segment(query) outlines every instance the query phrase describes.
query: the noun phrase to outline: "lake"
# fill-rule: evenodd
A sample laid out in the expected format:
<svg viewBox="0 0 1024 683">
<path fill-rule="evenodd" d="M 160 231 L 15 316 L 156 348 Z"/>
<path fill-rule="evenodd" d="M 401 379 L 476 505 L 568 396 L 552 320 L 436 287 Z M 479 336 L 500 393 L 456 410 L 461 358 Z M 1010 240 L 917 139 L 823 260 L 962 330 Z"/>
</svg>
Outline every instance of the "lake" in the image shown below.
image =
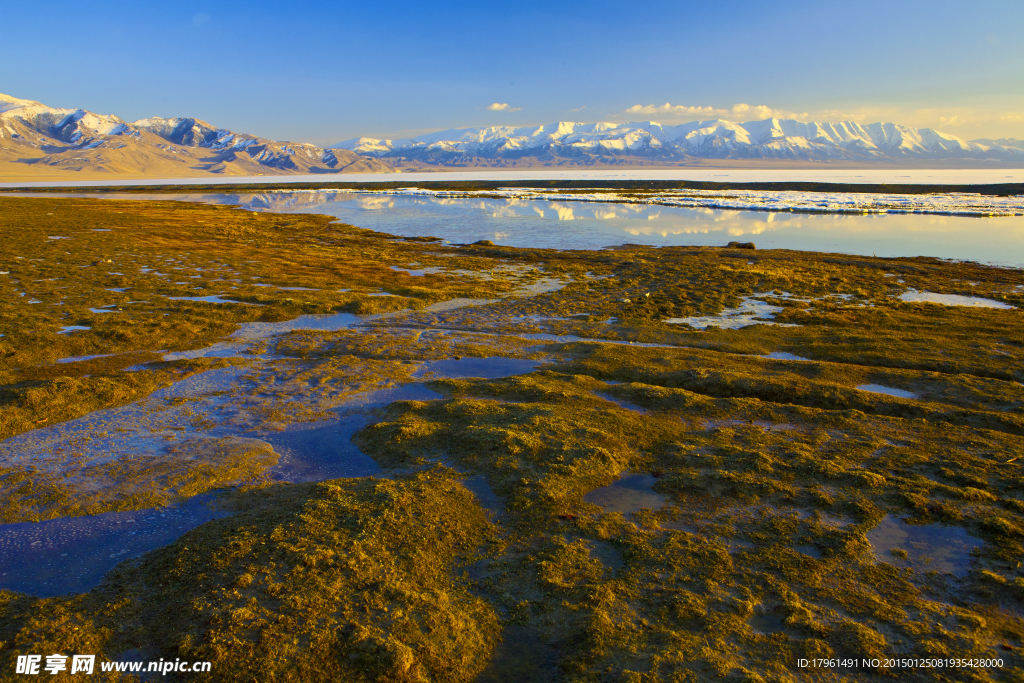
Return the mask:
<svg viewBox="0 0 1024 683">
<path fill-rule="evenodd" d="M 892 214 L 815 213 L 687 208 L 660 205 L 485 197 L 453 197 L 325 190 L 294 192 L 69 195 L 124 199 L 160 199 L 237 205 L 255 211 L 318 213 L 335 216 L 342 222 L 382 232 L 408 236 L 434 236 L 455 244 L 487 240 L 506 246 L 566 249 L 596 249 L 630 243 L 661 247 L 685 245 L 716 246 L 732 241 L 754 241 L 759 249 L 778 248 L 892 257 L 930 256 L 1018 267 L 1024 266 L 1024 216 L 982 217 L 931 214 Z"/>
</svg>

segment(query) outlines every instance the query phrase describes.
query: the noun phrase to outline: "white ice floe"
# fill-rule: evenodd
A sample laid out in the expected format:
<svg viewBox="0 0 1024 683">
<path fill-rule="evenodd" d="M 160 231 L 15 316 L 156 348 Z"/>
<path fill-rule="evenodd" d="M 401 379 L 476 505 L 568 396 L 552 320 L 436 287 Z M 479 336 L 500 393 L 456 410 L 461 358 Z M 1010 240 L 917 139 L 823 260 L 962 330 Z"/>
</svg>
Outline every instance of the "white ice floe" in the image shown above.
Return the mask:
<svg viewBox="0 0 1024 683">
<path fill-rule="evenodd" d="M 750 297 L 743 297 L 739 308 L 725 309 L 717 316 L 697 316 L 682 318 L 671 318 L 663 321 L 672 324 L 685 324 L 697 329 L 705 329 L 709 327 L 718 327 L 722 329 L 737 329 L 758 324 L 764 324 L 794 327 L 799 325 L 774 322 L 772 319 L 776 313 L 780 312 L 784 309 Z"/>
<path fill-rule="evenodd" d="M 391 269 L 397 271 L 409 274 L 410 276 L 421 277 L 431 274 L 442 273 L 445 269 L 441 267 L 427 267 L 416 269 L 408 268 L 404 268 L 396 266 L 390 266 Z"/>
<path fill-rule="evenodd" d="M 521 198 L 567 201 L 613 202 L 651 204 L 688 208 L 698 208 L 803 212 L 900 214 L 913 213 L 990 216 L 1024 216 L 1024 197 L 1016 196 L 1003 197 L 961 193 L 941 193 L 921 195 L 842 192 L 773 191 L 761 190 L 704 190 L 666 191 L 640 197 L 628 197 L 616 193 L 598 192 L 582 195 L 531 192 L 527 193 L 520 190 Z"/>
<path fill-rule="evenodd" d="M 914 393 L 903 390 L 875 384 L 864 384 L 856 386 L 856 389 L 871 393 L 878 393 L 900 398 L 913 399 L 918 398 Z"/>
<path fill-rule="evenodd" d="M 919 302 L 932 303 L 950 306 L 960 306 L 1005 309 L 1015 309 L 1016 307 L 1006 303 L 986 298 L 970 296 L 946 294 L 919 291 L 911 289 L 899 296 L 904 302 Z"/>
<path fill-rule="evenodd" d="M 500 198 L 508 200 L 541 200 L 563 202 L 588 202 L 651 205 L 684 208 L 856 214 L 930 214 L 984 216 L 1024 216 L 1024 195 L 1003 196 L 962 193 L 903 194 L 774 190 L 666 190 L 642 194 L 598 190 L 576 193 L 566 193 L 528 188 L 506 188 L 479 191 L 422 189 L 417 186 L 385 190 L 338 190 L 340 194 L 393 195 L 414 195 L 439 198 Z M 299 194 L 310 190 L 278 190 L 279 193 Z"/>
</svg>

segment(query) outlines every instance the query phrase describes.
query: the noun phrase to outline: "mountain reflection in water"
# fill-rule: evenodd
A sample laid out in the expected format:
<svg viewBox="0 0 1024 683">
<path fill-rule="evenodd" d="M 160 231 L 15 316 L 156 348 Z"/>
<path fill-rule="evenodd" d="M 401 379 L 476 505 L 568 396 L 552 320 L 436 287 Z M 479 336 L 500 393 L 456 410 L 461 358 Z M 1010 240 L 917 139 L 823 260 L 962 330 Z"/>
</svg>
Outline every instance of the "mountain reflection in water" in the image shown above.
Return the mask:
<svg viewBox="0 0 1024 683">
<path fill-rule="evenodd" d="M 1011 266 L 1024 266 L 1024 217 L 979 217 L 933 214 L 869 214 L 734 210 L 604 202 L 484 197 L 451 197 L 422 194 L 386 194 L 327 190 L 298 192 L 141 194 L 81 195 L 113 199 L 158 199 L 237 205 L 248 210 L 284 213 L 317 213 L 331 215 L 350 225 L 398 235 L 437 237 L 450 242 L 466 244 L 485 239 L 504 246 L 565 249 L 596 249 L 630 243 L 657 246 L 721 246 L 730 241 L 753 241 L 761 250 L 777 248 L 897 257 L 930 256 Z"/>
</svg>

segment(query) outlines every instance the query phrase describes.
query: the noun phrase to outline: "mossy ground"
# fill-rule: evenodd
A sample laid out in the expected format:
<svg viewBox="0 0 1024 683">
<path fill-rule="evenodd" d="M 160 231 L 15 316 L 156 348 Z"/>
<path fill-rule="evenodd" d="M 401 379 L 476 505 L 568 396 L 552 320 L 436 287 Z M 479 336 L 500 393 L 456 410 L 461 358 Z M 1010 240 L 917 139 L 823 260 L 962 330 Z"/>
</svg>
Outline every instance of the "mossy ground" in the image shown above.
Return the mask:
<svg viewBox="0 0 1024 683">
<path fill-rule="evenodd" d="M 47 519 L 158 507 L 226 486 L 253 485 L 267 481 L 267 470 L 278 462 L 278 456 L 268 444 L 254 439 L 222 438 L 193 439 L 171 446 L 162 454 L 117 459 L 100 463 L 80 463 L 64 460 L 59 469 L 53 466 L 21 468 L 11 467 L 0 470 L 0 520 L 6 523 Z"/>
<path fill-rule="evenodd" d="M 1021 437 L 981 428 L 957 427 L 939 419 L 889 417 L 748 398 L 720 398 L 667 385 L 668 372 L 641 382 L 606 384 L 587 375 L 546 372 L 508 380 L 443 382 L 433 386 L 451 395 L 446 401 L 397 403 L 384 421 L 363 431 L 359 444 L 390 466 L 424 464 L 442 458 L 465 470 L 482 473 L 508 504 L 505 553 L 481 562 L 480 585 L 503 608 L 509 622 L 530 624 L 565 653 L 560 672 L 568 680 L 696 680 L 723 676 L 784 681 L 800 675 L 794 663 L 800 657 L 892 655 L 998 657 L 1013 662 L 1024 628 L 1020 615 L 1024 591 L 1020 567 L 1024 529 L 1020 471 L 1004 461 L 1021 451 Z M 887 513 L 923 523 L 956 524 L 986 542 L 966 578 L 904 570 L 878 563 L 864 536 Z M 670 506 L 628 518 L 587 505 L 582 496 L 628 470 L 653 472 Z M 660 359 L 662 351 L 630 349 L 632 365 Z M 971 673 L 966 679 L 1001 679 L 1005 672 Z M 920 670 L 898 674 L 928 680 L 933 672 Z M 647 412 L 642 413 L 604 399 L 606 394 Z M 962 680 L 965 672 L 941 674 Z"/>
<path fill-rule="evenodd" d="M 357 479 L 253 489 L 236 494 L 229 502 L 239 510 L 236 515 L 200 526 L 169 546 L 119 566 L 98 589 L 74 598 L 35 599 L 6 592 L 0 595 L 0 630 L 4 645 L 3 677 L 12 678 L 14 656 L 43 650 L 47 652 L 136 653 L 128 658 L 151 659 L 172 657 L 213 662 L 216 680 L 265 681 L 466 681 L 483 668 L 499 632 L 496 612 L 454 571 L 492 533 L 483 513 L 449 470 L 437 469 L 391 480 Z"/>
<path fill-rule="evenodd" d="M 428 241 L 410 241 L 334 223 L 327 216 L 262 214 L 221 207 L 173 202 L 124 202 L 81 199 L 27 199 L 0 197 L 0 232 L 5 240 L 0 262 L 0 377 L 3 387 L 0 439 L 21 432 L 44 420 L 62 420 L 140 397 L 159 385 L 148 372 L 133 380 L 119 370 L 154 358 L 153 353 L 202 347 L 234 331 L 239 323 L 282 321 L 304 314 L 343 312 L 367 314 L 417 307 L 452 298 L 497 296 L 537 277 L 532 273 L 483 278 L 431 273 L 417 278 L 389 266 L 450 266 L 436 252 L 448 251 Z M 460 260 L 460 267 L 483 272 L 501 264 L 494 259 L 483 256 Z M 116 357 L 54 366 L 57 359 L 114 353 Z M 217 296 L 239 303 L 216 304 L 171 298 Z M 72 326 L 91 328 L 60 334 L 61 329 Z M 370 296 L 384 291 L 395 296 Z"/>
<path fill-rule="evenodd" d="M 190 478 L 156 460 L 102 474 L 131 490 L 136 479 L 160 482 L 143 501 L 109 489 L 103 498 L 46 489 L 53 481 L 29 470 L 5 472 L 0 494 L 12 515 L 66 515 L 155 503 L 241 481 L 251 484 L 221 497 L 237 514 L 204 524 L 167 547 L 121 565 L 89 594 L 41 599 L 6 592 L 0 617 L 0 676 L 10 676 L 17 653 L 96 653 L 108 659 L 209 658 L 213 680 L 469 681 L 484 669 L 502 632 L 527 633 L 550 649 L 554 681 L 841 680 L 902 677 L 917 680 L 1019 681 L 1024 640 L 1024 318 L 1024 272 L 969 263 L 736 249 L 628 247 L 592 253 L 409 242 L 330 223 L 328 217 L 260 214 L 189 204 L 0 198 L 3 235 L 12 235 L 3 314 L 5 436 L 142 397 L 161 385 L 212 366 L 209 360 L 162 362 L 154 351 L 204 347 L 249 321 L 275 321 L 313 312 L 414 310 L 355 330 L 290 333 L 264 344 L 273 360 L 231 359 L 247 373 L 226 399 L 244 415 L 231 424 L 242 435 L 320 419 L 356 393 L 413 381 L 424 362 L 449 358 L 503 356 L 553 359 L 543 370 L 519 377 L 428 381 L 443 399 L 393 403 L 354 439 L 392 477 L 281 485 L 261 479 L 273 458 L 257 449 L 255 461 L 226 457 Z M 872 547 L 864 535 L 886 516 L 965 529 L 980 545 L 959 575 L 895 565 Z M 797 668 L 799 657 L 1001 657 L 1000 669 L 829 670 Z M 625 472 L 650 472 L 667 506 L 630 515 L 604 512 L 585 497 Z M 754 294 L 783 309 L 774 320 L 794 325 L 699 331 L 663 319 L 716 314 Z M 454 298 L 499 298 L 542 276 L 566 282 L 558 291 L 450 311 L 423 311 L 427 304 Z M 1017 310 L 974 309 L 902 302 L 897 295 L 907 289 L 996 298 Z M 491 517 L 458 481 L 468 474 L 484 479 L 503 504 Z M 166 297 L 216 294 L 262 306 L 177 302 Z M 573 334 L 617 343 L 557 343 L 517 335 Z M 216 442 L 198 438 L 173 446 L 199 460 Z M 199 277 L 186 286 L 138 269 L 158 267 Z M 420 279 L 391 269 L 415 264 L 452 269 Z M 862 392 L 860 383 L 912 391 L 914 400 Z M 110 357 L 56 365 L 58 357 L 110 353 Z M 814 360 L 782 361 L 758 357 L 780 350 Z M 256 287 L 256 278 L 316 292 Z M 58 336 L 59 325 L 92 326 L 91 330 Z M 87 311 L 120 302 L 119 315 Z M 380 289 L 402 297 L 370 297 Z"/>
</svg>

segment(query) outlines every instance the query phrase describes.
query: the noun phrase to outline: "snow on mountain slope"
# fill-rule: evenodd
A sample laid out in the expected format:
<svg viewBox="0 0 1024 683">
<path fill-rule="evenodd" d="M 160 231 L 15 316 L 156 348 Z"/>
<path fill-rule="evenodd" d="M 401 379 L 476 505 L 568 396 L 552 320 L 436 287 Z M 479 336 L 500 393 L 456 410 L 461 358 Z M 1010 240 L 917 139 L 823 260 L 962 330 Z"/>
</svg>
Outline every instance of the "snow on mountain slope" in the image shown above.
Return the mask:
<svg viewBox="0 0 1024 683">
<path fill-rule="evenodd" d="M 973 141 L 976 143 L 986 145 L 991 147 L 998 146 L 1017 149 L 1024 151 L 1024 140 L 1021 140 L 1013 138 L 1002 138 L 998 139 L 980 139 Z"/>
<path fill-rule="evenodd" d="M 40 103 L 0 94 L 0 176 L 23 177 L 46 175 L 72 170 L 82 173 L 123 174 L 170 177 L 202 175 L 210 173 L 226 175 L 255 175 L 297 173 L 367 172 L 392 171 L 387 163 L 342 150 L 326 149 L 303 143 L 284 143 L 222 129 L 195 118 L 150 118 L 128 123 L 113 115 L 98 115 L 82 109 L 51 108 Z"/>
<path fill-rule="evenodd" d="M 1024 149 L 1004 140 L 969 142 L 932 129 L 918 129 L 891 123 L 860 124 L 855 122 L 818 123 L 774 118 L 740 123 L 721 120 L 701 121 L 669 126 L 655 122 L 611 123 L 585 123 L 565 122 L 529 127 L 498 126 L 447 130 L 403 140 L 356 138 L 338 143 L 331 148 L 350 150 L 367 157 L 421 159 L 437 163 L 469 157 L 508 158 L 527 156 L 629 155 L 668 159 L 704 158 L 727 159 L 769 158 L 811 160 L 993 159 L 1024 163 Z"/>
<path fill-rule="evenodd" d="M 26 109 L 34 107 L 45 109 L 45 106 L 40 103 L 35 101 L 16 98 L 0 93 L 0 113 L 14 109 Z"/>
</svg>

